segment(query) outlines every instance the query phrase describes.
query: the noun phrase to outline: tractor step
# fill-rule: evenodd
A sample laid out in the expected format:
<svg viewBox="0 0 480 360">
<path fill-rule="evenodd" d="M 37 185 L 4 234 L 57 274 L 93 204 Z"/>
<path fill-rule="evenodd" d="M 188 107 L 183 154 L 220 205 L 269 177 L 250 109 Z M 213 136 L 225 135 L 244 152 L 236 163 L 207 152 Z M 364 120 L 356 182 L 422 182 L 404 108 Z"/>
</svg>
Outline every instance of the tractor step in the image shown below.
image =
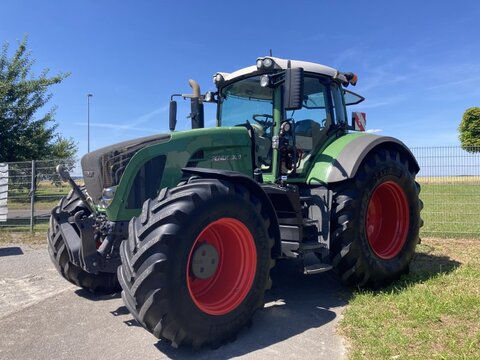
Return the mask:
<svg viewBox="0 0 480 360">
<path fill-rule="evenodd" d="M 334 267 L 330 264 L 325 262 L 322 262 L 315 253 L 311 252 L 309 253 L 305 253 L 303 256 L 303 273 L 307 275 L 312 275 L 331 270 Z"/>
<path fill-rule="evenodd" d="M 304 269 L 304 274 L 309 275 L 317 274 L 331 270 L 333 267 L 333 266 L 328 264 L 322 263 L 316 263 L 318 264 L 313 264 L 305 266 Z"/>
<path fill-rule="evenodd" d="M 305 253 L 308 252 L 313 252 L 320 251 L 323 247 L 324 249 L 325 245 L 318 242 L 304 242 L 306 243 L 301 243 L 300 246 L 301 251 Z"/>
</svg>

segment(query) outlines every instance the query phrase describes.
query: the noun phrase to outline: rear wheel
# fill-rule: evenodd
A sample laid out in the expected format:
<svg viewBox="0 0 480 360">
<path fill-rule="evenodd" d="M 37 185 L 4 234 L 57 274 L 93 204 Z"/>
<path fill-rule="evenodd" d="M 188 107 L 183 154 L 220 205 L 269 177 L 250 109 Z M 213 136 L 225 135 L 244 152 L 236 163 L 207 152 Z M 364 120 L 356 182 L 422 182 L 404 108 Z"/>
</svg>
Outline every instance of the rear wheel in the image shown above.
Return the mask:
<svg viewBox="0 0 480 360">
<path fill-rule="evenodd" d="M 416 246 L 419 241 L 419 229 L 422 224 L 420 213 L 422 204 L 418 197 L 420 188 L 414 179 L 415 173 L 404 155 L 393 149 L 378 149 L 368 155 L 362 164 L 353 180 L 338 185 L 334 190 L 334 199 L 332 207 L 332 221 L 331 252 L 334 266 L 344 281 L 349 285 L 365 287 L 376 287 L 386 285 L 408 271 Z"/>
<path fill-rule="evenodd" d="M 126 305 L 137 321 L 156 336 L 168 340 L 175 346 L 186 344 L 198 348 L 204 345 L 218 346 L 234 337 L 241 328 L 250 322 L 255 311 L 262 306 L 265 289 L 270 286 L 269 272 L 273 264 L 270 253 L 274 242 L 268 216 L 259 200 L 245 188 L 229 182 L 212 179 L 194 179 L 171 190 L 164 189 L 156 200 L 146 200 L 141 216 L 130 221 L 129 239 L 121 244 L 122 265 L 117 273 L 123 289 L 122 296 Z"/>
<path fill-rule="evenodd" d="M 72 217 L 81 210 L 87 215 L 91 214 L 88 209 L 72 190 L 67 196 L 61 199 L 57 207 L 55 207 L 50 218 L 49 228 L 47 233 L 49 254 L 52 261 L 58 272 L 68 281 L 76 285 L 92 292 L 101 293 L 114 293 L 120 291 L 120 286 L 115 273 L 110 273 L 100 272 L 96 274 L 88 273 L 81 268 L 70 261 L 65 241 L 59 229 L 59 224 L 55 214 L 60 211 L 67 211 Z M 74 227 L 76 226 L 72 221 L 70 225 Z"/>
</svg>

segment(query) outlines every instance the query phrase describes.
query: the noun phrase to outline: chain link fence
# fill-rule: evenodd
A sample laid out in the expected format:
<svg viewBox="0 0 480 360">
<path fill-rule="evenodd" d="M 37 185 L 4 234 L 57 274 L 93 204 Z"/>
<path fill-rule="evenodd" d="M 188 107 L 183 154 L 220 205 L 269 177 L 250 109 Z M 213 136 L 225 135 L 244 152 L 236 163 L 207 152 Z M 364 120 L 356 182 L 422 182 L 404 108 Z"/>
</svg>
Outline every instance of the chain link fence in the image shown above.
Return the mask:
<svg viewBox="0 0 480 360">
<path fill-rule="evenodd" d="M 470 148 L 466 151 L 459 147 L 417 147 L 411 149 L 419 162 L 421 170 L 417 177 L 422 189 L 420 196 L 424 203 L 422 214 L 424 225 L 421 231 L 421 236 L 448 237 L 480 237 L 480 148 Z M 0 163 L 0 230 L 45 230 L 50 212 L 60 198 L 69 192 L 70 186 L 62 183 L 55 171 L 56 164 L 62 163 L 81 184 L 81 169 L 78 160 L 47 160 L 11 163 Z"/>
<path fill-rule="evenodd" d="M 71 173 L 73 177 L 81 178 L 81 169 L 78 161 L 74 159 L 58 159 L 56 160 L 43 160 L 19 162 L 0 163 L 0 230 L 41 230 L 46 229 L 51 209 L 57 204 L 60 198 L 68 193 L 71 188 L 66 184 L 62 183 L 55 169 L 58 164 L 64 165 Z"/>
</svg>

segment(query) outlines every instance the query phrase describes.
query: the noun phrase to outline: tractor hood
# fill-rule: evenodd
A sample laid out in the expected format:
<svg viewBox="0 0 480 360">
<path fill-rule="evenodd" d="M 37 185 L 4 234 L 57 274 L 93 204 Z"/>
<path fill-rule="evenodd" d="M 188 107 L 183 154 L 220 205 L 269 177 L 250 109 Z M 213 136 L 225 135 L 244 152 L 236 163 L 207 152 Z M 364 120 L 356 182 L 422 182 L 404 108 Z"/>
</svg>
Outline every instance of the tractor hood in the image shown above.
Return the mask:
<svg viewBox="0 0 480 360">
<path fill-rule="evenodd" d="M 166 135 L 160 135 L 126 142 L 98 150 L 85 156 L 82 160 L 82 166 L 88 193 L 96 205 L 104 208 L 109 221 L 126 221 L 139 214 L 143 204 L 148 199 L 156 198 L 161 189 L 174 187 L 188 176 L 183 174 L 182 168 L 193 167 L 235 171 L 252 177 L 253 171 L 252 142 L 248 130 L 244 127 L 219 127 L 195 129 L 184 131 L 176 131 Z"/>
<path fill-rule="evenodd" d="M 160 134 L 152 136 L 140 138 L 119 143 L 102 148 L 89 153 L 83 156 L 81 160 L 82 170 L 85 184 L 89 195 L 96 204 L 102 196 L 102 189 L 118 185 L 128 163 L 135 154 L 144 147 L 169 141 L 172 135 L 168 134 Z"/>
</svg>

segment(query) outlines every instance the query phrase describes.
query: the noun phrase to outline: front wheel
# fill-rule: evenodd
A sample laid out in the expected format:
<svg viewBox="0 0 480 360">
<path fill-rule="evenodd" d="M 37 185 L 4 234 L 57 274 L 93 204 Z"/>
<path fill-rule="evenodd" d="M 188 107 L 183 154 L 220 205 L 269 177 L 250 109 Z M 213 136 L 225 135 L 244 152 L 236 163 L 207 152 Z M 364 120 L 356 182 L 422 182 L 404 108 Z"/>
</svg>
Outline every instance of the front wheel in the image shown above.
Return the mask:
<svg viewBox="0 0 480 360">
<path fill-rule="evenodd" d="M 338 185 L 334 190 L 332 213 L 331 253 L 334 266 L 344 282 L 350 285 L 364 287 L 376 287 L 388 284 L 408 271 L 410 263 L 414 255 L 416 246 L 419 241 L 419 229 L 422 224 L 420 213 L 422 206 L 419 196 L 420 187 L 414 180 L 415 175 L 406 156 L 394 149 L 379 149 L 368 154 L 353 180 Z"/>
<path fill-rule="evenodd" d="M 245 188 L 230 182 L 211 179 L 194 179 L 171 190 L 164 189 L 156 200 L 146 200 L 140 218 L 135 218 L 130 222 L 129 239 L 121 244 L 122 263 L 118 274 L 123 290 L 122 296 L 126 305 L 137 321 L 156 336 L 168 340 L 175 346 L 185 344 L 198 348 L 204 345 L 218 346 L 234 337 L 241 328 L 250 322 L 255 311 L 262 306 L 265 289 L 270 286 L 269 272 L 273 264 L 270 253 L 274 242 L 268 216 L 260 201 Z"/>
<path fill-rule="evenodd" d="M 51 260 L 57 270 L 65 279 L 79 287 L 83 288 L 94 293 L 103 293 L 108 294 L 120 291 L 120 287 L 115 273 L 99 272 L 95 274 L 87 272 L 70 261 L 66 243 L 60 230 L 59 218 L 57 218 L 58 211 L 67 212 L 71 215 L 69 222 L 69 226 L 79 231 L 76 227 L 77 226 L 72 219 L 75 214 L 81 211 L 88 215 L 90 214 L 89 209 L 85 206 L 80 198 L 72 190 L 68 195 L 60 200 L 59 205 L 53 209 L 49 224 L 47 236 L 48 242 L 48 249 Z M 85 191 L 83 187 L 81 191 Z"/>
</svg>

